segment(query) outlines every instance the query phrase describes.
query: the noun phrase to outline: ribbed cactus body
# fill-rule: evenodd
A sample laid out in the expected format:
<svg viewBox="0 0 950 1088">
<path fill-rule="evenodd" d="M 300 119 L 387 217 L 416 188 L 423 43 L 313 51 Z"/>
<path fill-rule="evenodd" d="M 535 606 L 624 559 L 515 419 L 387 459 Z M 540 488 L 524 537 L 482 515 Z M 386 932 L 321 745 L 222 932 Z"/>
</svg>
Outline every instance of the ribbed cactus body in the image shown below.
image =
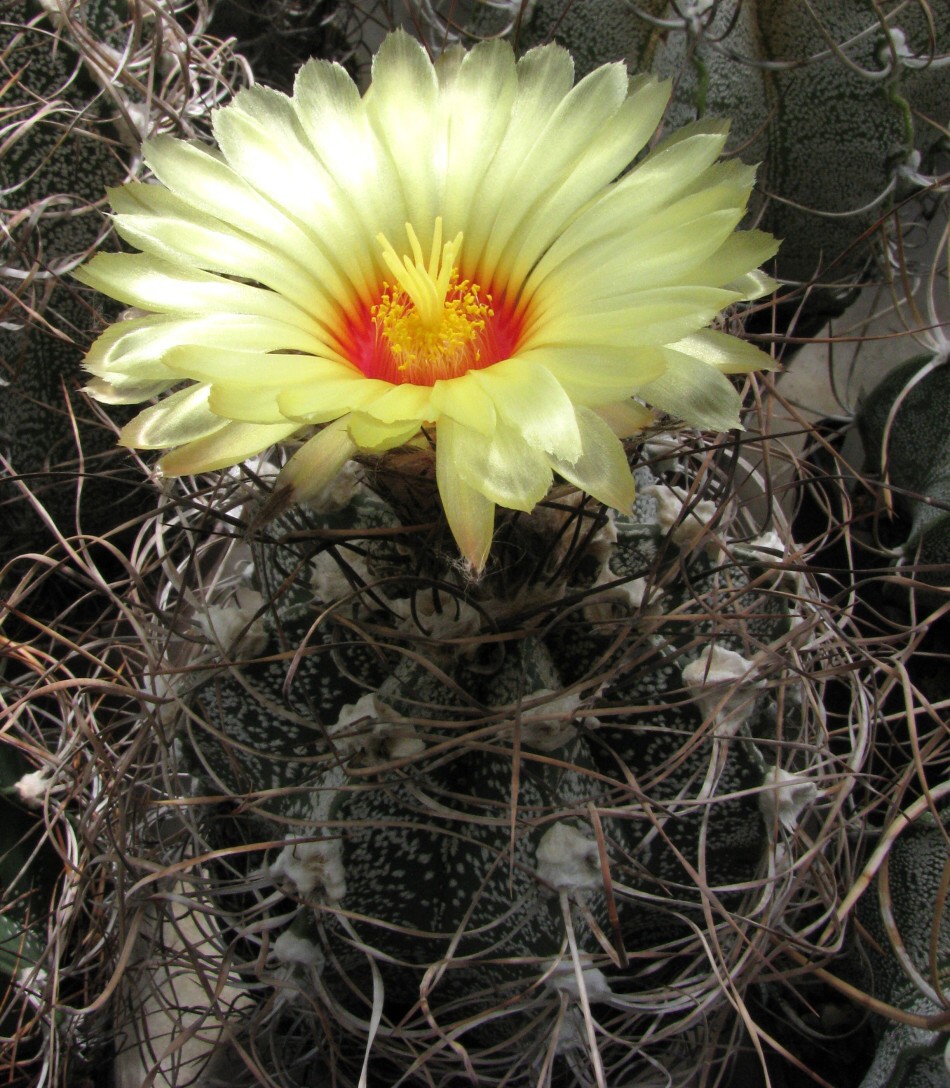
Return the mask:
<svg viewBox="0 0 950 1088">
<path fill-rule="evenodd" d="M 499 539 L 535 571 L 515 592 L 498 593 L 509 572 L 496 564 L 479 584 L 461 581 L 430 552 L 416 552 L 389 507 L 361 482 L 340 508 L 288 514 L 237 560 L 225 580 L 234 601 L 225 638 L 220 602 L 195 617 L 227 653 L 207 644 L 195 660 L 203 666 L 179 734 L 200 794 L 247 795 L 237 815 L 241 842 L 286 842 L 266 855 L 266 880 L 299 904 L 291 929 L 322 963 L 321 992 L 341 1022 L 368 1020 L 381 987 L 386 1018 L 419 1026 L 419 1000 L 442 1028 L 464 1020 L 469 1044 L 512 1046 L 529 1021 L 536 1024 L 523 1061 L 539 1062 L 546 1046 L 573 1047 L 554 1027 L 564 993 L 577 997 L 571 942 L 594 1001 L 624 1001 L 688 959 L 695 932 L 770 901 L 759 882 L 819 797 L 813 771 L 827 755 L 825 734 L 793 676 L 803 635 L 811 626 L 808 585 L 783 566 L 784 541 L 775 534 L 753 540 L 734 504 L 706 497 L 715 482 L 671 459 L 661 471 L 638 468 L 639 498 L 631 516 L 616 517 L 566 496 L 499 526 Z M 649 970 L 627 965 L 627 955 L 645 955 Z"/>
</svg>

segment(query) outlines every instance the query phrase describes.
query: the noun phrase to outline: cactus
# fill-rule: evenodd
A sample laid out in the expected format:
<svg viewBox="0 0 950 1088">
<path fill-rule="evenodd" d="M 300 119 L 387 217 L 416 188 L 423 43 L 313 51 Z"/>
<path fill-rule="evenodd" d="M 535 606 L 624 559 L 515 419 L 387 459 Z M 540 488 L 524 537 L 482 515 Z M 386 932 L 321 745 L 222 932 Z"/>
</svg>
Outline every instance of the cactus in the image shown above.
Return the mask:
<svg viewBox="0 0 950 1088">
<path fill-rule="evenodd" d="M 723 1065 L 741 1023 L 732 1012 L 786 939 L 813 952 L 811 910 L 835 904 L 835 882 L 811 878 L 815 837 L 832 854 L 842 847 L 850 789 L 867 747 L 861 692 L 846 722 L 829 728 L 822 710 L 822 681 L 852 661 L 780 518 L 764 534 L 732 477 L 757 478 L 736 441 L 708 451 L 696 438 L 635 447 L 645 429 L 671 425 L 642 402 L 713 430 L 739 424 L 740 396 L 723 374 L 761 369 L 769 360 L 723 330 L 739 326 L 721 307 L 767 295 L 775 284 L 756 268 L 776 247 L 758 231 L 734 235 L 753 176 L 736 163 L 707 166 L 726 138 L 722 125 L 704 122 L 664 144 L 617 181 L 663 112 L 668 88 L 610 65 L 574 87 L 570 57 L 554 46 L 517 60 L 505 44 L 447 53 L 438 69 L 405 33 L 394 33 L 375 56 L 372 89 L 362 97 L 342 70 L 313 61 L 299 73 L 292 98 L 258 87 L 215 116 L 219 152 L 163 138 L 145 148 L 159 182 L 112 193 L 118 231 L 142 253 L 97 256 L 78 277 L 150 312 L 102 334 L 88 355 L 92 394 L 114 404 L 162 396 L 121 432 L 126 445 L 165 450 L 158 469 L 174 477 L 253 462 L 169 507 L 155 542 L 165 573 L 156 594 L 164 624 L 140 625 L 151 667 L 142 687 L 165 703 L 154 717 L 164 787 L 194 823 L 193 900 L 216 923 L 194 953 L 193 983 L 206 986 L 210 943 L 215 994 L 241 980 L 269 996 L 225 1025 L 237 1052 L 268 1052 L 263 1066 L 288 1083 L 411 1079 L 522 1083 L 692 1082 L 699 1067 Z M 173 995 L 181 950 L 170 948 L 157 989 Z M 175 1040 L 141 1074 L 171 1080 Z M 270 463 L 262 452 L 289 440 Z"/>
<path fill-rule="evenodd" d="M 865 473 L 878 478 L 892 491 L 894 509 L 899 518 L 898 530 L 904 537 L 899 543 L 900 560 L 924 568 L 915 574 L 915 581 L 946 587 L 950 547 L 950 441 L 946 426 L 948 397 L 950 393 L 950 368 L 945 347 L 939 354 L 914 357 L 900 366 L 863 398 L 856 421 L 865 449 Z"/>
<path fill-rule="evenodd" d="M 208 110 L 233 76 L 233 56 L 217 42 L 212 65 L 200 23 L 186 27 L 168 12 L 154 20 L 151 6 L 119 0 L 9 0 L 0 29 L 0 105 L 9 123 L 0 169 L 6 237 L 0 280 L 4 290 L 0 327 L 0 357 L 5 367 L 0 395 L 0 435 L 6 465 L 1 493 L 8 513 L 0 530 L 0 555 L 5 561 L 23 551 L 46 549 L 59 535 L 106 534 L 154 506 L 154 496 L 115 448 L 115 429 L 79 390 L 83 352 L 104 320 L 115 319 L 121 307 L 74 281 L 71 273 L 95 248 L 118 248 L 102 207 L 105 187 L 122 182 L 137 169 L 140 140 L 154 127 L 182 130 L 190 135 L 202 130 Z M 187 45 L 192 68 L 179 71 L 171 59 Z M 149 63 L 160 43 L 166 57 L 156 66 Z M 112 419 L 120 422 L 129 412 L 119 407 Z"/>
<path fill-rule="evenodd" d="M 340 1075 L 356 1078 L 364 1045 L 382 1079 L 424 1064 L 429 1077 L 469 1070 L 487 1084 L 504 1069 L 515 1083 L 534 1083 L 543 1067 L 619 1083 L 658 1067 L 683 1084 L 703 1060 L 720 1060 L 729 1030 L 726 975 L 740 993 L 754 981 L 772 924 L 793 928 L 808 894 L 793 876 L 808 842 L 802 827 L 835 839 L 847 780 L 835 769 L 861 760 L 862 751 L 833 745 L 813 687 L 822 674 L 820 643 L 834 634 L 814 585 L 795 571 L 787 534 L 759 533 L 728 493 L 722 470 L 692 450 L 657 443 L 636 470 L 639 498 L 631 516 L 613 516 L 569 488 L 556 492 L 532 516 L 516 515 L 502 523 L 484 577 L 470 583 L 432 538 L 424 472 L 383 462 L 349 474 L 319 508 L 298 508 L 252 538 L 233 537 L 210 569 L 197 550 L 164 592 L 167 615 L 185 612 L 170 656 L 180 671 L 162 716 L 164 730 L 176 720 L 176 752 L 198 798 L 245 798 L 238 809 L 208 808 L 201 833 L 228 861 L 228 878 L 209 898 L 233 925 L 235 947 L 253 958 L 257 932 L 270 933 L 272 971 L 310 994 L 311 1014 L 294 1013 L 300 1055 L 285 1038 L 280 1067 L 292 1083 L 313 1083 L 339 1051 Z M 227 889 L 234 879 L 256 886 L 256 899 L 241 920 Z M 246 485 L 228 521 L 248 514 Z M 593 1020 L 607 1032 L 592 1047 Z M 240 857 L 250 849 L 251 865 L 239 876 Z"/>
<path fill-rule="evenodd" d="M 861 1088 L 935 1088 L 946 1083 L 950 1054 L 950 1019 L 946 1012 L 945 996 L 950 975 L 950 915 L 946 903 L 947 837 L 946 782 L 933 795 L 934 812 L 919 800 L 894 819 L 877 841 L 856 889 L 861 895 L 855 910 L 878 955 L 868 955 L 867 941 L 851 950 L 843 965 L 845 976 L 875 996 L 884 1015 L 875 1015 L 877 1043 L 873 1061 L 861 1082 Z M 888 1015 L 895 1006 L 904 1017 Z"/>
<path fill-rule="evenodd" d="M 827 602 L 777 509 L 764 517 L 749 436 L 705 444 L 693 432 L 629 447 L 639 496 L 631 512 L 616 515 L 560 478 L 534 512 L 501 513 L 481 572 L 462 565 L 437 494 L 435 461 L 425 440 L 379 457 L 367 452 L 315 501 L 288 509 L 271 492 L 283 454 L 175 491 L 134 550 L 127 595 L 111 586 L 123 633 L 105 652 L 88 631 L 75 637 L 80 657 L 102 652 L 103 693 L 129 698 L 118 677 L 135 676 L 146 713 L 135 721 L 90 688 L 89 734 L 95 754 L 64 743 L 48 766 L 79 765 L 89 781 L 86 859 L 113 952 L 99 981 L 80 955 L 84 1002 L 102 1008 L 111 992 L 117 1084 L 240 1083 L 599 1085 L 689 1085 L 721 1077 L 744 1028 L 768 1048 L 755 1014 L 798 984 L 782 970 L 790 946 L 802 971 L 838 950 L 842 931 L 815 923 L 834 914 L 866 796 L 852 799 L 870 750 L 868 679 L 837 602 Z M 669 6 L 541 3 L 521 6 L 521 43 L 556 32 L 580 54 L 581 71 L 615 54 L 683 75 L 668 121 L 677 126 L 697 112 L 735 113 L 733 88 L 745 104 L 736 131 L 758 138 L 760 69 L 729 54 L 767 5 L 678 5 L 694 18 L 621 51 L 571 35 L 609 30 Z M 849 175 L 848 205 L 893 177 L 893 161 L 881 166 L 881 140 L 895 138 L 905 162 L 913 139 L 903 95 L 925 116 L 940 99 L 942 71 L 912 64 L 932 47 L 904 5 L 904 50 L 893 26 L 881 39 L 894 67 L 887 79 L 852 85 L 854 116 L 881 111 L 867 173 Z M 881 214 L 881 206 L 854 214 L 834 237 L 778 202 L 757 210 L 794 233 L 784 274 L 811 278 L 817 242 L 836 253 Z M 768 76 L 792 99 L 809 76 L 841 62 L 809 53 L 803 68 Z M 763 136 L 771 190 L 803 179 Z M 44 957 L 30 915 L 14 919 L 31 962 Z M 839 4 L 817 4 L 837 40 L 849 34 Z M 904 1037 L 890 1031 L 867 1088 Z M 782 107 L 767 133 L 771 140 L 801 113 Z M 50 997 L 51 1039 L 68 1049 L 77 1036 L 60 1033 Z M 827 682 L 852 697 L 850 709 L 825 698 Z M 99 955 L 95 923 L 74 942 Z M 95 1018 L 73 1017 L 80 1039 L 97 1031 Z M 863 37 L 848 58 L 879 60 Z M 836 264 L 832 274 L 852 277 L 861 262 Z M 875 998 L 915 1010 L 889 989 Z M 67 949 L 56 976 L 71 980 Z"/>
<path fill-rule="evenodd" d="M 117 136 L 113 116 L 68 32 L 63 32 L 56 50 L 49 46 L 57 28 L 40 3 L 18 0 L 6 7 L 3 28 L 4 84 L 1 101 L 15 127 L 0 163 L 0 188 L 11 211 L 9 244 L 2 274 L 7 291 L 0 337 L 0 353 L 9 369 L 0 396 L 0 430 L 11 472 L 36 496 L 59 531 L 71 535 L 79 524 L 94 533 L 112 526 L 117 483 L 113 431 L 99 420 L 77 390 L 83 345 L 96 322 L 92 293 L 69 281 L 68 273 L 101 239 L 106 227 L 98 207 L 104 184 L 121 181 L 127 172 L 116 152 Z M 3 558 L 32 545 L 43 550 L 51 541 L 47 527 L 9 478 L 3 484 L 4 499 L 16 499 L 3 523 Z M 84 15 L 95 37 L 112 32 L 119 21 L 114 3 L 86 4 Z M 91 476 L 77 492 L 78 464 Z M 134 474 L 127 474 L 126 488 L 135 489 Z M 113 317 L 118 308 L 106 306 L 106 312 Z"/>
<path fill-rule="evenodd" d="M 36 807 L 48 782 L 41 772 L 28 769 L 29 765 L 12 746 L 4 746 L 0 751 L 0 926 L 0 970 L 6 987 L 12 981 L 27 979 L 42 962 L 46 943 L 46 926 L 50 900 L 58 871 L 56 855 L 44 837 L 42 820 L 29 807 Z"/>
</svg>

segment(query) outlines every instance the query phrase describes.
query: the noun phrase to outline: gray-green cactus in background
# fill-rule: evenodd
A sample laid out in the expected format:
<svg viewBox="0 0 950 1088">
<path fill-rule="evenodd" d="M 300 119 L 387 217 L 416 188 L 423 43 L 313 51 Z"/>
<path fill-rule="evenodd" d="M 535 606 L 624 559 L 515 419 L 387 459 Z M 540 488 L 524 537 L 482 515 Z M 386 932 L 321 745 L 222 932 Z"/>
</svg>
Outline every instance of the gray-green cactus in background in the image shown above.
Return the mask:
<svg viewBox="0 0 950 1088">
<path fill-rule="evenodd" d="M 534 3 L 475 4 L 470 29 L 476 34 L 510 29 L 522 48 L 553 38 L 571 49 L 581 75 L 609 60 L 624 60 L 632 71 L 651 71 L 674 80 L 674 97 L 667 122 L 675 128 L 702 115 L 731 118 L 730 147 L 748 161 L 759 161 L 756 214 L 760 225 L 784 240 L 778 259 L 778 273 L 789 280 L 847 284 L 867 266 L 869 251 L 864 236 L 886 220 L 890 210 L 937 172 L 933 156 L 946 139 L 950 93 L 950 4 L 947 0 L 877 4 L 855 0 L 645 0 L 636 4 L 618 0 L 538 0 Z"/>
<path fill-rule="evenodd" d="M 4 388 L 0 389 L 0 435 L 7 464 L 19 483 L 7 479 L 2 488 L 6 511 L 2 533 L 4 558 L 31 547 L 43 549 L 52 541 L 26 492 L 33 494 L 62 534 L 76 533 L 78 524 L 95 533 L 114 525 L 118 465 L 114 431 L 101 422 L 79 390 L 81 353 L 98 323 L 97 310 L 104 303 L 68 276 L 108 229 L 100 207 L 105 186 L 123 181 L 130 152 L 122 146 L 114 121 L 114 106 L 106 100 L 71 39 L 38 1 L 16 0 L 3 8 L 0 100 L 9 128 L 0 167 L 0 183 L 6 234 L 0 275 L 5 288 L 0 335 Z M 118 26 L 125 4 L 96 1 L 77 14 L 92 33 L 104 38 Z"/>
<path fill-rule="evenodd" d="M 946 997 L 950 974 L 950 910 L 947 905 L 948 821 L 945 806 L 937 817 L 926 811 L 906 827 L 902 815 L 894 822 L 899 835 L 892 841 L 882 835 L 883 860 L 858 903 L 857 913 L 866 935 L 847 962 L 852 976 L 878 1000 L 909 1015 L 905 1021 L 876 1016 L 879 1040 L 873 1060 L 860 1088 L 943 1088 L 950 1071 L 950 1017 L 947 1013 Z"/>
<path fill-rule="evenodd" d="M 565 491 L 529 517 L 518 515 L 500 528 L 489 571 L 477 585 L 459 581 L 432 541 L 421 549 L 392 507 L 355 476 L 324 508 L 286 515 L 250 546 L 235 538 L 213 576 L 216 592 L 197 594 L 183 570 L 168 591 L 192 612 L 171 654 L 181 671 L 163 715 L 200 798 L 244 798 L 226 814 L 210 809 L 204 832 L 218 852 L 262 844 L 251 856 L 270 922 L 256 905 L 235 929 L 239 948 L 262 927 L 270 932 L 274 957 L 317 1001 L 301 1066 L 284 1074 L 310 1084 L 338 1048 L 356 1062 L 379 1014 L 386 1028 L 372 1045 L 374 1059 L 403 1071 L 424 1058 L 429 1075 L 457 1071 L 462 1047 L 475 1074 L 489 1079 L 500 1060 L 517 1083 L 535 1083 L 540 1069 L 607 1068 L 609 1084 L 665 1067 L 674 1083 L 690 1083 L 694 1063 L 718 1058 L 730 1026 L 722 970 L 742 989 L 753 980 L 771 923 L 794 927 L 803 892 L 793 873 L 805 828 L 834 837 L 844 768 L 864 758 L 857 734 L 835 755 L 815 694 L 822 667 L 808 646 L 833 635 L 813 586 L 794 571 L 787 534 L 759 533 L 721 492 L 715 473 L 658 446 L 662 464 L 638 469 L 639 499 L 631 517 L 615 517 Z M 610 1030 L 593 1049 L 587 1035 L 594 1020 Z"/>
<path fill-rule="evenodd" d="M 900 558 L 912 567 L 917 581 L 945 587 L 950 579 L 950 429 L 946 423 L 950 417 L 950 368 L 945 349 L 941 354 L 916 356 L 901 365 L 862 399 L 856 422 L 865 448 L 865 471 L 871 479 L 879 479 L 905 529 Z"/>
<path fill-rule="evenodd" d="M 0 209 L 3 219 L 0 319 L 0 443 L 4 472 L 0 498 L 5 512 L 0 529 L 0 556 L 5 561 L 23 551 L 47 549 L 57 535 L 104 534 L 154 506 L 154 498 L 125 453 L 115 447 L 116 426 L 129 411 L 118 406 L 109 423 L 80 391 L 82 355 L 104 321 L 114 319 L 120 307 L 72 279 L 71 274 L 96 248 L 116 246 L 105 212 L 105 191 L 136 170 L 141 140 L 158 128 L 193 134 L 207 124 L 208 112 L 235 73 L 230 49 L 201 40 L 200 11 L 182 15 L 191 23 L 178 23 L 171 8 L 157 16 L 150 5 L 118 0 L 6 0 L 0 25 L 0 109 L 4 117 L 4 142 L 0 165 Z M 178 64 L 181 54 L 188 54 L 190 67 Z M 204 55 L 214 49 L 213 64 Z"/>
</svg>

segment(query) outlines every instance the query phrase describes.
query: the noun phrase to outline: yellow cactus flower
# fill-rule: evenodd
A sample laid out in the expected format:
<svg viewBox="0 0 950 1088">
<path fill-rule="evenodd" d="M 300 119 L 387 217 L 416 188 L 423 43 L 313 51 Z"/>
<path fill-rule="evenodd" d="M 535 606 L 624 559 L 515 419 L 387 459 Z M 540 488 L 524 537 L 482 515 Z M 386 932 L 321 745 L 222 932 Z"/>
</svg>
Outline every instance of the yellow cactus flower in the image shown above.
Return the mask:
<svg viewBox="0 0 950 1088">
<path fill-rule="evenodd" d="M 724 308 L 775 287 L 757 268 L 777 247 L 772 237 L 757 231 L 736 232 L 753 182 L 753 170 L 735 161 L 719 162 L 727 125 L 704 122 L 678 131 L 629 169 L 655 131 L 668 101 L 668 84 L 607 64 L 574 85 L 571 56 L 555 44 L 533 50 L 519 60 L 503 41 L 450 49 L 434 64 L 407 34 L 387 37 L 374 60 L 371 87 L 362 97 L 342 67 L 315 59 L 301 68 L 292 97 L 259 86 L 242 91 L 212 118 L 218 149 L 161 135 L 146 145 L 145 158 L 158 183 L 131 183 L 111 192 L 117 232 L 141 253 L 100 253 L 77 274 L 84 283 L 148 313 L 108 328 L 87 354 L 91 395 L 111 404 L 160 398 L 124 428 L 120 441 L 131 447 L 168 450 L 158 465 L 169 476 L 230 466 L 278 442 L 303 440 L 278 478 L 278 487 L 300 501 L 318 494 L 356 452 L 383 452 L 425 433 L 435 438 L 437 483 L 451 530 L 473 569 L 483 566 L 493 534 L 495 505 L 528 511 L 545 496 L 555 473 L 614 508 L 629 508 L 634 486 L 621 442 L 642 427 L 646 404 L 703 427 L 737 427 L 739 399 L 724 374 L 769 366 L 766 355 L 708 326 Z"/>
</svg>

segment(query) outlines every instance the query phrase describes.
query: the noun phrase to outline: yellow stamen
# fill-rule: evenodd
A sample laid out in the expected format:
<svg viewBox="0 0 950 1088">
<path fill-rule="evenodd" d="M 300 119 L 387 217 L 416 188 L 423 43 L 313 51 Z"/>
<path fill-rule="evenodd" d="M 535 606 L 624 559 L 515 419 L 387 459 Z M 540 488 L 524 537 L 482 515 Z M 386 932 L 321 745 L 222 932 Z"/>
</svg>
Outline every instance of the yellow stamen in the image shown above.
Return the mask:
<svg viewBox="0 0 950 1088">
<path fill-rule="evenodd" d="M 480 354 L 476 339 L 494 314 L 490 296 L 480 297 L 480 287 L 467 280 L 460 281 L 456 263 L 464 237 L 461 232 L 450 242 L 442 243 L 443 225 L 441 217 L 435 220 L 431 251 L 427 263 L 412 224 L 405 224 L 412 255 L 401 257 L 383 233 L 377 236 L 382 248 L 383 259 L 395 278 L 395 285 L 385 283 L 380 302 L 371 309 L 377 328 L 388 343 L 398 370 L 420 384 L 429 384 L 440 378 L 455 377 L 478 365 Z"/>
</svg>

